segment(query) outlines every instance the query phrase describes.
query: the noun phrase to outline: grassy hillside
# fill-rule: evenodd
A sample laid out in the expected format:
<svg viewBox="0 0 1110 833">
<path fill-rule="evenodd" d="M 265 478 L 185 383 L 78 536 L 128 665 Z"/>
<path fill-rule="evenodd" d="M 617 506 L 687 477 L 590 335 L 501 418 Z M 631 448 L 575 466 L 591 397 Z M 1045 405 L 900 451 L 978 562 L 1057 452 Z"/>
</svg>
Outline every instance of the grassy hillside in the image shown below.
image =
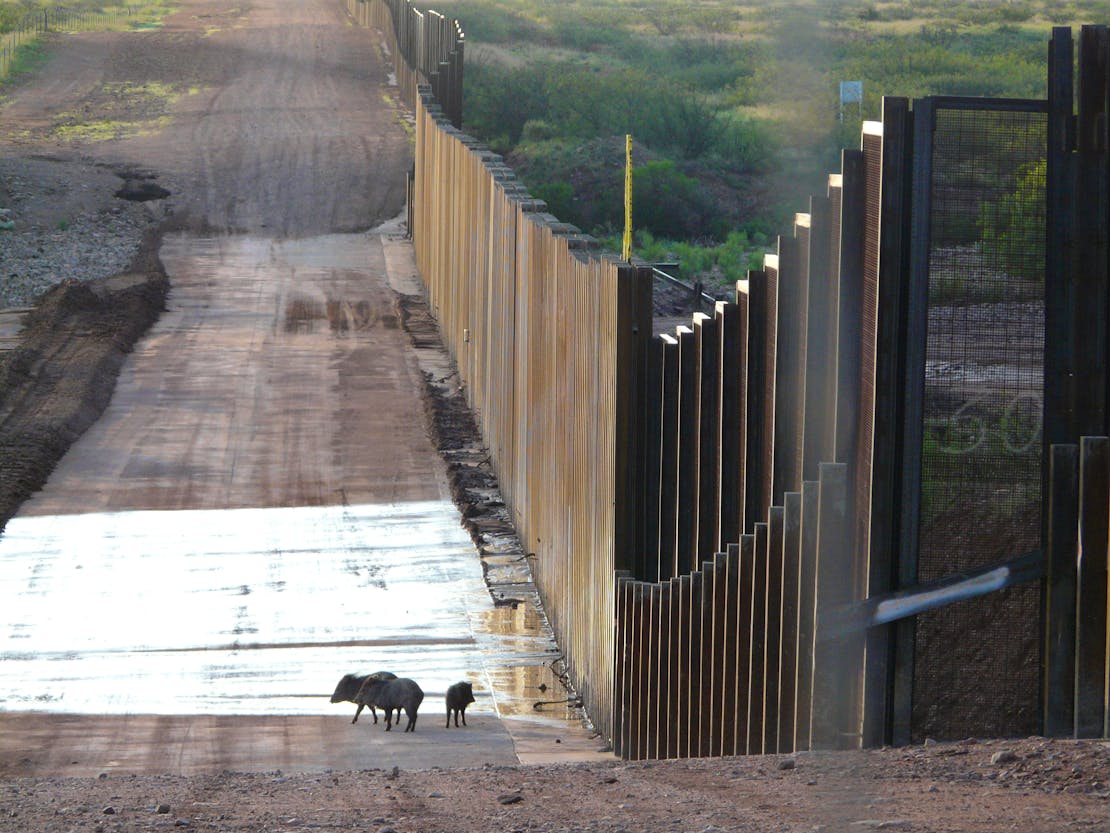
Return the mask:
<svg viewBox="0 0 1110 833">
<path fill-rule="evenodd" d="M 1045 54 L 1051 26 L 1110 22 L 1110 0 L 767 0 L 761 3 L 724 0 L 442 0 L 435 7 L 460 19 L 468 36 L 464 127 L 506 155 L 533 192 L 547 200 L 556 215 L 603 237 L 620 230 L 624 133 L 633 134 L 636 194 L 637 253 L 649 259 L 672 259 L 681 248 L 686 272 L 707 272 L 725 281 L 747 269 L 747 255 L 758 261 L 763 243 L 785 228 L 808 194 L 822 189 L 825 172 L 837 169 L 840 147 L 858 145 L 860 119 L 878 119 L 882 96 L 946 94 L 1041 98 L 1045 93 Z M 839 81 L 863 81 L 863 107 L 851 106 L 840 122 Z"/>
</svg>

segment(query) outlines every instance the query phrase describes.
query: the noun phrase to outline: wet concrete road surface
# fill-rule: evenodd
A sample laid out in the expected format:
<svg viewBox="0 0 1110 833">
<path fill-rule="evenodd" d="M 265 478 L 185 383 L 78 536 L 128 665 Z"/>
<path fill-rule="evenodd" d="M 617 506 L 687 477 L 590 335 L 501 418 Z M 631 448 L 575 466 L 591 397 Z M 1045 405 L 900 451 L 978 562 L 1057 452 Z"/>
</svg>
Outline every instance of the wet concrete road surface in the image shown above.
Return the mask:
<svg viewBox="0 0 1110 833">
<path fill-rule="evenodd" d="M 44 489 L 8 524 L 0 546 L 0 772 L 86 774 L 104 771 L 304 770 L 466 765 L 598 756 L 597 747 L 571 712 L 535 712 L 531 703 L 561 696 L 550 663 L 556 651 L 535 609 L 495 608 L 483 581 L 481 563 L 448 496 L 442 461 L 428 440 L 421 401 L 418 360 L 399 322 L 393 285 L 413 285 L 412 249 L 381 234 L 351 234 L 279 242 L 257 237 L 168 237 L 161 253 L 173 284 L 167 311 L 128 361 L 106 414 L 67 454 Z M 352 725 L 353 704 L 330 705 L 329 695 L 341 675 L 381 669 L 414 678 L 426 692 L 416 733 L 387 732 L 366 713 Z M 444 729 L 443 694 L 452 681 L 470 679 L 477 691 L 467 730 Z"/>
</svg>

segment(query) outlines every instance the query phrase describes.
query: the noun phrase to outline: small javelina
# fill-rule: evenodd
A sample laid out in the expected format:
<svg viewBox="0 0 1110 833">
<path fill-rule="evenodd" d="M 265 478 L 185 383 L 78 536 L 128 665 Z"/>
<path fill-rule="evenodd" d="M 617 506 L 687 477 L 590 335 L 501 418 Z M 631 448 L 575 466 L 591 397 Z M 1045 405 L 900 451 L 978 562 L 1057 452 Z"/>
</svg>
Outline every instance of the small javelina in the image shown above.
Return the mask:
<svg viewBox="0 0 1110 833">
<path fill-rule="evenodd" d="M 392 729 L 392 710 L 403 708 L 409 720 L 404 731 L 415 731 L 418 708 L 424 697 L 423 691 L 415 681 L 405 678 L 387 678 L 377 674 L 370 674 L 354 698 L 356 703 L 369 705 L 373 704 L 385 710 L 386 732 Z"/>
<path fill-rule="evenodd" d="M 472 683 L 463 681 L 454 684 L 449 687 L 446 693 L 447 722 L 446 727 L 450 728 L 452 715 L 454 715 L 455 726 L 458 727 L 459 716 L 461 715 L 463 726 L 466 726 L 465 711 L 468 704 L 475 702 Z"/>
<path fill-rule="evenodd" d="M 331 703 L 348 702 L 357 703 L 357 708 L 352 723 L 356 723 L 360 714 L 365 707 L 369 706 L 375 723 L 379 722 L 374 703 L 358 703 L 356 697 L 360 689 L 370 675 L 362 675 L 346 674 L 339 682 L 331 698 Z M 387 671 L 376 672 L 376 676 L 382 679 L 395 679 L 396 675 Z M 397 709 L 397 720 L 400 716 L 400 709 Z"/>
</svg>

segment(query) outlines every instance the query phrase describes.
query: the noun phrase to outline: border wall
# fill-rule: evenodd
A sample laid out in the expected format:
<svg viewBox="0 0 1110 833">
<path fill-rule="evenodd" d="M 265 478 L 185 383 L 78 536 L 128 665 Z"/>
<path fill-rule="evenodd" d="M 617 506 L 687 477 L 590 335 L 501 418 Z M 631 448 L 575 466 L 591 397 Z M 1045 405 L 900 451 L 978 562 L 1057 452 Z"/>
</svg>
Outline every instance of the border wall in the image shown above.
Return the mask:
<svg viewBox="0 0 1110 833">
<path fill-rule="evenodd" d="M 456 23 L 398 0 L 348 1 L 353 15 L 386 31 L 402 88 L 417 114 L 409 225 L 432 307 L 467 391 L 575 685 L 597 729 L 626 758 L 677 757 L 871 746 L 972 732 L 1106 734 L 1110 716 L 1106 639 L 1105 502 L 1078 472 L 1048 480 L 1048 446 L 1106 430 L 1107 353 L 1061 349 L 1072 338 L 1106 346 L 1106 92 L 1110 87 L 1110 29 L 1085 26 L 1081 37 L 1079 115 L 1073 123 L 1071 31 L 1057 27 L 1050 47 L 1049 100 L 885 99 L 882 122 L 865 123 L 859 149 L 845 151 L 837 174 L 731 301 L 667 335 L 651 339 L 651 270 L 599 254 L 593 240 L 548 214 L 497 156 L 461 131 L 461 32 Z M 937 381 L 935 342 L 963 352 L 962 365 L 1021 369 L 1019 387 Z M 988 237 L 965 217 L 995 210 L 1021 188 L 1036 233 Z M 995 524 L 1029 527 L 1020 536 L 985 535 L 978 519 L 960 536 L 943 536 L 936 495 Z M 990 330 L 950 323 L 975 309 L 988 313 Z M 988 140 L 1020 125 L 1026 148 Z M 1000 309 L 1031 336 L 1014 347 Z M 1034 609 L 1048 563 L 1050 607 Z M 959 180 L 967 167 L 994 166 L 992 176 Z M 1063 379 L 1089 378 L 1093 397 Z M 998 633 L 978 633 L 984 614 Z M 1004 483 L 1016 500 L 996 500 Z"/>
<path fill-rule="evenodd" d="M 407 96 L 411 82 L 416 120 L 416 146 L 410 212 L 416 258 L 445 344 L 454 356 L 522 544 L 534 556 L 530 564 L 573 683 L 599 733 L 612 737 L 614 572 L 628 560 L 634 534 L 636 437 L 641 392 L 637 389 L 644 347 L 651 333 L 651 272 L 600 254 L 595 241 L 545 212 L 546 205 L 530 196 L 501 158 L 458 129 L 459 112 L 450 113 L 430 82 L 445 78 L 461 92 L 461 77 L 449 74 L 451 45 L 434 41 L 421 26 L 457 31 L 454 21 L 444 26 L 404 2 L 350 3 L 357 18 L 390 33 L 395 65 L 412 62 L 416 72 L 397 76 Z M 404 58 L 406 37 L 413 50 L 409 59 Z M 442 70 L 438 78 L 428 78 L 432 66 Z"/>
</svg>

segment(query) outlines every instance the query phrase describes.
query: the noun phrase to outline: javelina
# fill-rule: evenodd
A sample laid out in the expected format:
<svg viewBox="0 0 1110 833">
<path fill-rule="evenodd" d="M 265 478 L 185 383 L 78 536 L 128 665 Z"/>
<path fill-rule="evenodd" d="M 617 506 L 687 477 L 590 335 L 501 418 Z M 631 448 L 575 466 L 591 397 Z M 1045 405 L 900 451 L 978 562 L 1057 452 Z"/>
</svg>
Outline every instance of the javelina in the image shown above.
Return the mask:
<svg viewBox="0 0 1110 833">
<path fill-rule="evenodd" d="M 449 687 L 446 693 L 447 722 L 446 727 L 450 729 L 452 713 L 454 714 L 455 726 L 458 727 L 458 721 L 461 713 L 463 726 L 466 726 L 465 711 L 468 704 L 475 702 L 472 683 L 468 682 L 457 682 Z"/>
<path fill-rule="evenodd" d="M 422 689 L 413 680 L 405 678 L 385 678 L 378 674 L 371 674 L 365 681 L 355 697 L 355 702 L 362 704 L 375 704 L 385 710 L 386 732 L 392 729 L 392 709 L 403 709 L 409 719 L 404 731 L 415 731 L 418 708 L 424 697 Z"/>
<path fill-rule="evenodd" d="M 358 703 L 356 696 L 362 686 L 370 675 L 360 675 L 346 674 L 339 682 L 331 698 L 331 703 L 348 702 L 357 703 L 358 707 L 351 723 L 355 723 L 364 708 L 369 706 L 375 723 L 379 722 L 374 703 Z M 375 674 L 381 679 L 395 679 L 397 675 L 386 671 L 380 671 Z M 396 718 L 400 718 L 400 710 L 398 709 Z"/>
</svg>

